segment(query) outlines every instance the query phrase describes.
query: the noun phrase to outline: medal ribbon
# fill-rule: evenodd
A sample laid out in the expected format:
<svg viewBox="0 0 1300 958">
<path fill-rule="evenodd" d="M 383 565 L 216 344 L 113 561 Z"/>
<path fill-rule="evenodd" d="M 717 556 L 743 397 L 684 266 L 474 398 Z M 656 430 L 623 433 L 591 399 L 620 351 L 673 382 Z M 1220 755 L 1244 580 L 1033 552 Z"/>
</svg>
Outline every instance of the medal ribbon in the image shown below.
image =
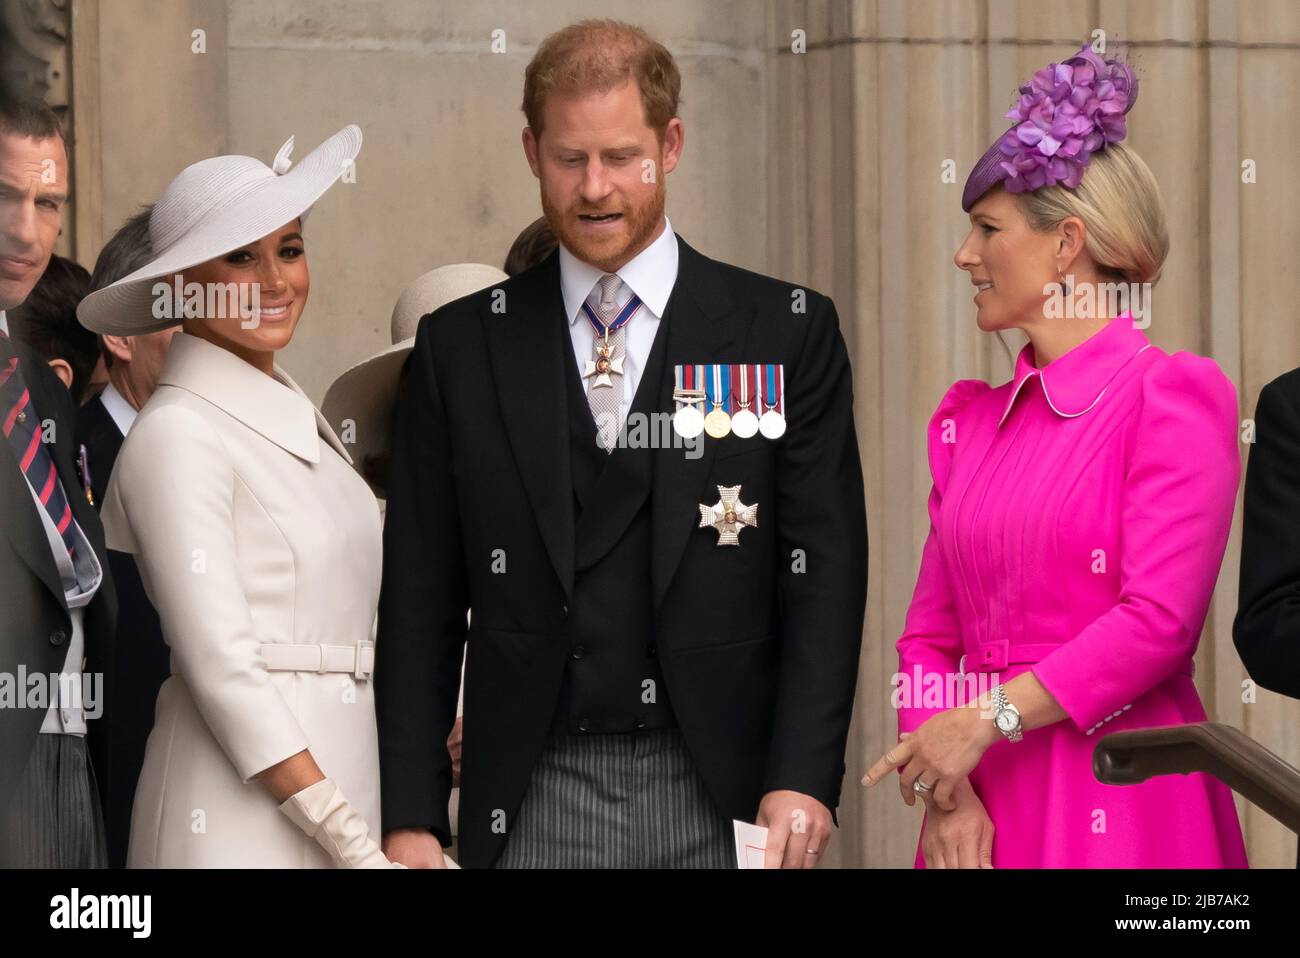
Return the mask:
<svg viewBox="0 0 1300 958">
<path fill-rule="evenodd" d="M 711 406 L 716 409 L 727 409 L 729 397 L 730 383 L 730 366 L 723 364 L 718 364 L 708 367 L 711 374 L 706 389 Z M 707 387 L 711 385 L 711 390 Z"/>
<path fill-rule="evenodd" d="M 747 364 L 736 364 L 731 371 L 732 379 L 739 391 L 740 396 L 736 397 L 738 409 L 748 409 L 751 404 L 751 397 L 753 393 L 751 386 L 751 379 L 752 367 Z"/>
<path fill-rule="evenodd" d="M 783 416 L 785 412 L 783 405 L 783 364 L 768 364 L 763 367 L 764 373 L 765 389 L 764 404 L 769 409 L 774 409 Z"/>
<path fill-rule="evenodd" d="M 642 303 L 635 293 L 607 328 L 587 301 L 583 301 L 582 310 L 586 315 L 598 338 L 602 338 L 606 332 L 613 333 L 626 324 Z"/>
<path fill-rule="evenodd" d="M 694 403 L 682 399 L 676 394 L 682 391 L 695 391 L 701 387 L 697 384 L 704 384 L 706 380 L 705 370 L 703 366 L 691 364 L 674 366 L 675 388 L 675 398 L 679 402 L 685 402 L 689 405 Z"/>
</svg>

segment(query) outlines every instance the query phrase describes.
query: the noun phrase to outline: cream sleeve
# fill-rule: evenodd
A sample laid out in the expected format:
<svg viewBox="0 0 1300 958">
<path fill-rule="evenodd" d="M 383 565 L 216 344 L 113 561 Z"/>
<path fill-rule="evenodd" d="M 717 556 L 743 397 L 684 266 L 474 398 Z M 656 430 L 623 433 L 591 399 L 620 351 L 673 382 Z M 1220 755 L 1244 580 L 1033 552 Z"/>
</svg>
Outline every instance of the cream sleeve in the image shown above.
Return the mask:
<svg viewBox="0 0 1300 958">
<path fill-rule="evenodd" d="M 148 596 L 158 613 L 179 674 L 194 698 L 199 712 L 245 783 L 260 772 L 307 748 L 309 743 L 290 707 L 271 680 L 259 650 L 259 639 L 238 575 L 234 506 L 237 478 L 230 454 L 215 430 L 200 414 L 176 404 L 150 409 L 136 421 L 116 462 L 102 513 L 109 548 L 134 554 Z"/>
</svg>

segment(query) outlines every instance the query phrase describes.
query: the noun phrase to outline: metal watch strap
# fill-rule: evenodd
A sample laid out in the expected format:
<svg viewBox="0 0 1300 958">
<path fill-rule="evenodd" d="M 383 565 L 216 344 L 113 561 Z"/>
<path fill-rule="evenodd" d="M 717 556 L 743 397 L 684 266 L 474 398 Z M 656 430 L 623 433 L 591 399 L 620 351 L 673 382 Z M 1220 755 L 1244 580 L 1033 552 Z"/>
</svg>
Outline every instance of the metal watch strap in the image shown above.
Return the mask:
<svg viewBox="0 0 1300 958">
<path fill-rule="evenodd" d="M 994 725 L 1009 741 L 1014 743 L 1022 740 L 1023 736 L 1018 709 L 1015 709 L 1007 699 L 1003 685 L 999 684 L 991 690 L 990 696 L 994 711 Z M 1017 718 L 1017 727 L 1011 732 L 1004 731 L 996 721 L 998 713 L 1009 708 L 1016 712 Z"/>
</svg>

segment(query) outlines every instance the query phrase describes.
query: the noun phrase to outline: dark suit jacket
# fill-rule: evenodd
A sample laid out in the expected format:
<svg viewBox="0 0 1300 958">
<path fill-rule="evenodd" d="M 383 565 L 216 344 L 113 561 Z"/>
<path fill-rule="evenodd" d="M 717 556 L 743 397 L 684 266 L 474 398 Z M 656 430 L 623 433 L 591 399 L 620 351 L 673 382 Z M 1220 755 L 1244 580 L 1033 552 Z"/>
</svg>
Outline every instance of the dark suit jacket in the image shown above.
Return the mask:
<svg viewBox="0 0 1300 958">
<path fill-rule="evenodd" d="M 116 585 L 118 616 L 116 631 L 109 642 L 98 643 L 93 665 L 106 676 L 107 691 L 102 715 L 89 725 L 88 745 L 94 765 L 104 811 L 110 868 L 125 867 L 134 795 L 154 717 L 154 709 L 161 684 L 170 674 L 170 653 L 163 639 L 159 618 L 147 597 L 133 555 L 108 549 L 107 557 Z M 87 462 L 96 508 L 101 508 L 109 479 L 124 437 L 98 396 L 86 403 L 78 412 L 78 439 L 86 448 Z"/>
<path fill-rule="evenodd" d="M 102 507 L 112 469 L 125 438 L 98 395 L 79 408 L 77 415 L 78 442 L 87 449 L 87 465 L 95 507 L 97 511 Z"/>
<path fill-rule="evenodd" d="M 450 761 L 444 744 L 454 719 L 467 608 L 473 607 L 466 662 L 459 844 L 463 864 L 482 868 L 494 863 L 521 802 L 555 710 L 571 642 L 567 618 L 574 580 L 574 516 L 564 358 L 572 346 L 560 290 L 558 253 L 502 285 L 504 312 L 489 289 L 447 305 L 421 321 L 395 415 L 375 682 L 379 726 L 384 829 L 427 826 L 447 845 Z M 780 788 L 810 794 L 834 810 L 840 793 L 865 606 L 867 543 L 863 482 L 853 421 L 850 367 L 833 304 L 810 289 L 802 312 L 791 285 L 708 259 L 679 239 L 679 274 L 666 310 L 668 343 L 656 408 L 672 413 L 673 366 L 681 363 L 784 363 L 789 429 L 781 439 L 704 439 L 703 456 L 690 460 L 679 447 L 654 450 L 652 505 L 654 632 L 671 703 L 688 747 L 719 810 L 731 817 L 753 820 L 762 794 Z M 718 485 L 740 484 L 744 503 L 759 503 L 759 526 L 742 530 L 739 547 L 719 547 L 714 529 L 700 529 L 698 504 L 718 501 Z M 508 574 L 493 574 L 495 549 L 505 549 Z"/>
<path fill-rule="evenodd" d="M 0 671 L 16 676 L 20 664 L 28 674 L 57 672 L 64 663 L 72 628 L 55 560 L 29 487 L 7 440 L 0 440 L 0 536 Z M 20 369 L 38 416 L 54 421 L 54 440 L 48 447 L 75 518 L 104 566 L 104 578 L 91 603 L 85 608 L 84 625 L 88 669 L 93 672 L 100 645 L 112 635 L 116 613 L 114 582 L 105 557 L 103 532 L 97 515 L 86 499 L 74 463 L 76 452 L 75 411 L 69 392 L 41 358 L 21 342 L 14 339 Z M 45 716 L 45 709 L 0 709 L 0 808 L 7 806 Z"/>
<path fill-rule="evenodd" d="M 1262 687 L 1300 699 L 1300 370 L 1293 370 L 1264 386 L 1255 409 L 1256 440 L 1250 452 L 1245 484 L 1243 530 L 1238 609 L 1233 628 L 1234 643 L 1251 677 Z"/>
</svg>

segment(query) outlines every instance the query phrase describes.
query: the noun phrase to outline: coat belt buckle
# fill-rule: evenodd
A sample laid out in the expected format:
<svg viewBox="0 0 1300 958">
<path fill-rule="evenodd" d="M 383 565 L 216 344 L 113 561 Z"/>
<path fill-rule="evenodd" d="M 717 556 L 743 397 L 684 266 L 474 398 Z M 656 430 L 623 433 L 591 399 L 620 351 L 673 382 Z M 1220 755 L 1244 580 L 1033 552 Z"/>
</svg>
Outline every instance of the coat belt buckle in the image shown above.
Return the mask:
<svg viewBox="0 0 1300 958">
<path fill-rule="evenodd" d="M 374 648 L 374 643 L 369 640 L 362 640 L 357 643 L 355 655 L 355 666 L 353 674 L 355 679 L 360 680 L 368 679 L 373 669 L 373 661 L 370 669 L 365 669 L 362 664 L 364 650 Z"/>
<path fill-rule="evenodd" d="M 979 645 L 978 655 L 978 667 L 980 671 L 1000 671 L 1006 669 L 1009 658 L 1009 640 L 1003 639 Z"/>
</svg>

